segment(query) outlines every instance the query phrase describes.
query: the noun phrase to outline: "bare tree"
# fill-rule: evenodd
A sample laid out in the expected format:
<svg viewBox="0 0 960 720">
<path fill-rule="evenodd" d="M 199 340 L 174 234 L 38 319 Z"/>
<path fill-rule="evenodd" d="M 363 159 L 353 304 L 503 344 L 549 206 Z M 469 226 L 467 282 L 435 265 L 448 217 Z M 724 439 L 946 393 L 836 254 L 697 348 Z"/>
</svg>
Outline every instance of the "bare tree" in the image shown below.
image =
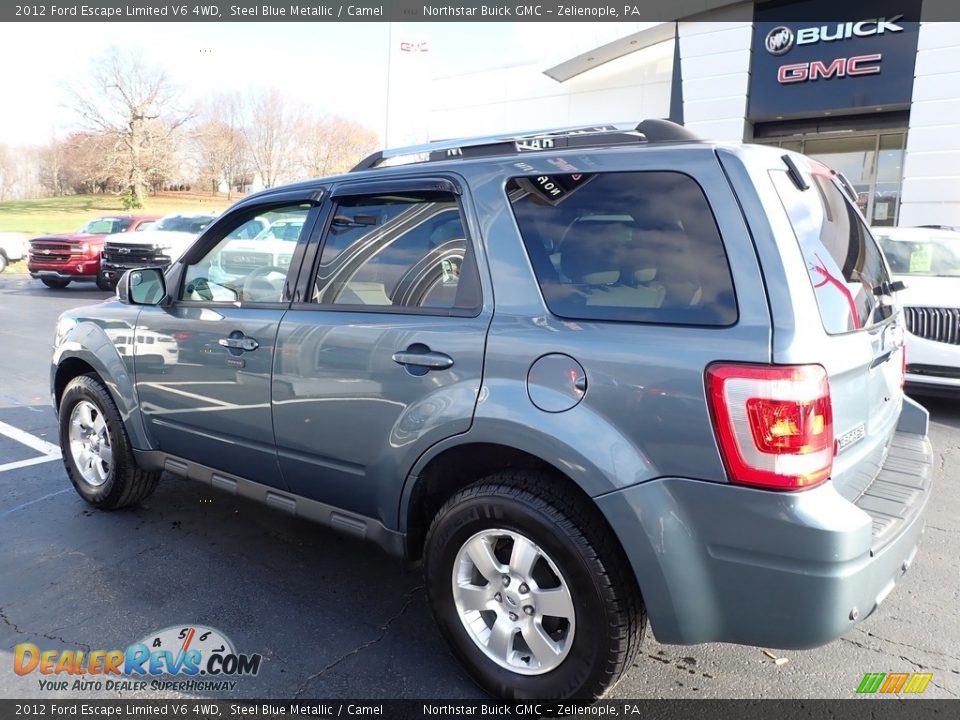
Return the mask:
<svg viewBox="0 0 960 720">
<path fill-rule="evenodd" d="M 14 156 L 9 147 L 4 144 L 0 144 L 0 201 L 6 200 L 12 194 L 14 183 L 15 168 L 14 165 Z"/>
<path fill-rule="evenodd" d="M 232 191 L 238 180 L 250 173 L 250 156 L 243 130 L 241 99 L 236 95 L 219 95 L 210 99 L 204 112 L 205 120 L 192 132 L 192 139 L 198 155 L 202 174 L 216 185 L 223 181 L 227 186 L 227 199 L 231 198 Z"/>
<path fill-rule="evenodd" d="M 155 176 L 170 155 L 177 130 L 192 117 L 192 111 L 176 108 L 179 93 L 161 69 L 148 65 L 140 53 L 125 53 L 113 48 L 94 63 L 87 82 L 70 88 L 73 107 L 89 128 L 116 138 L 125 150 L 127 168 L 125 185 L 132 207 L 142 207 L 145 191 L 151 176 Z"/>
<path fill-rule="evenodd" d="M 304 175 L 315 177 L 347 171 L 361 159 L 375 150 L 379 144 L 379 137 L 375 132 L 357 122 L 338 116 L 323 116 L 312 118 L 302 123 L 298 136 L 298 145 L 301 150 L 300 161 Z"/>
<path fill-rule="evenodd" d="M 273 187 L 285 173 L 289 175 L 294 165 L 297 129 L 301 121 L 302 114 L 299 109 L 290 105 L 276 88 L 252 94 L 248 107 L 247 120 L 243 132 L 249 148 L 251 160 L 265 187 Z"/>
</svg>

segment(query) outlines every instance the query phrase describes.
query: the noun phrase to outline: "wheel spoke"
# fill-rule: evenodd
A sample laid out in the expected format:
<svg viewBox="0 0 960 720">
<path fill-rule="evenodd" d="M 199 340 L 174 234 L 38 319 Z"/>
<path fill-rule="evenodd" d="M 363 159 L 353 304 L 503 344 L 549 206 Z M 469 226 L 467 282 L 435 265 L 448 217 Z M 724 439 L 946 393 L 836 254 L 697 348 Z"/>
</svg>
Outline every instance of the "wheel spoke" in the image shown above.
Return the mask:
<svg viewBox="0 0 960 720">
<path fill-rule="evenodd" d="M 112 465 L 113 459 L 112 449 L 107 445 L 101 445 L 99 449 L 99 457 L 102 462 L 106 464 L 108 468 Z"/>
<path fill-rule="evenodd" d="M 92 422 L 92 426 L 94 431 L 97 435 L 102 437 L 105 434 L 106 424 L 102 414 L 103 413 L 97 412 L 96 417 L 93 418 Z"/>
<path fill-rule="evenodd" d="M 87 430 L 91 430 L 93 427 L 93 419 L 91 409 L 92 406 L 85 402 L 79 407 L 77 416 L 82 427 Z"/>
<path fill-rule="evenodd" d="M 487 646 L 489 650 L 494 656 L 504 660 L 509 659 L 513 649 L 513 639 L 516 632 L 516 628 L 506 620 L 499 617 L 490 629 L 490 634 Z"/>
<path fill-rule="evenodd" d="M 539 623 L 530 623 L 524 627 L 521 631 L 523 637 L 535 658 L 542 664 L 550 664 L 554 658 L 560 654 L 561 649 L 553 640 L 548 637 Z"/>
<path fill-rule="evenodd" d="M 483 537 L 477 537 L 471 542 L 467 548 L 467 553 L 479 572 L 488 582 L 493 583 L 499 581 L 499 577 L 505 573 L 505 568 L 502 567 L 494 555 L 491 547 L 488 541 Z"/>
<path fill-rule="evenodd" d="M 529 579 L 533 568 L 540 555 L 539 551 L 535 545 L 525 538 L 518 536 L 514 538 L 509 565 L 512 572 L 523 578 Z"/>
<path fill-rule="evenodd" d="M 532 590 L 532 600 L 537 612 L 542 615 L 566 619 L 571 619 L 575 616 L 571 598 L 567 589 L 562 586 L 557 588 Z"/>
<path fill-rule="evenodd" d="M 457 595 L 457 601 L 463 610 L 468 611 L 480 611 L 489 609 L 488 604 L 492 597 L 491 585 L 479 586 L 467 584 L 462 584 L 457 587 L 456 593 Z"/>
</svg>

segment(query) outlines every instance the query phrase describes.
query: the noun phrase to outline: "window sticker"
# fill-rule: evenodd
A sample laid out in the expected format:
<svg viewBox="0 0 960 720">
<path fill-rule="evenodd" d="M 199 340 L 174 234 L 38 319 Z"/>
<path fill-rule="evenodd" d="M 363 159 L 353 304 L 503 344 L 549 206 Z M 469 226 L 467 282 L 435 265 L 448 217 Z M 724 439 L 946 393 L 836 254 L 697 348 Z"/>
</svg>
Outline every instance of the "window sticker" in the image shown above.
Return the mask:
<svg viewBox="0 0 960 720">
<path fill-rule="evenodd" d="M 919 245 L 910 253 L 909 273 L 927 273 L 931 272 L 932 262 L 932 256 L 929 245 Z"/>
</svg>

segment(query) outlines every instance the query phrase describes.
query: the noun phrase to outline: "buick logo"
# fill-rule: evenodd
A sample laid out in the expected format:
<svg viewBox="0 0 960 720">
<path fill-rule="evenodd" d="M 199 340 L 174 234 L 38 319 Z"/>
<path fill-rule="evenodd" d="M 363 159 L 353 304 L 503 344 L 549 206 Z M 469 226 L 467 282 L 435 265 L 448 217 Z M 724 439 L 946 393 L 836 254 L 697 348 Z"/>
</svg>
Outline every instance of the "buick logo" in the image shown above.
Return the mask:
<svg viewBox="0 0 960 720">
<path fill-rule="evenodd" d="M 769 31 L 765 39 L 765 48 L 771 54 L 777 56 L 783 55 L 790 51 L 795 43 L 795 37 L 794 33 L 789 27 L 783 26 L 778 26 Z"/>
</svg>

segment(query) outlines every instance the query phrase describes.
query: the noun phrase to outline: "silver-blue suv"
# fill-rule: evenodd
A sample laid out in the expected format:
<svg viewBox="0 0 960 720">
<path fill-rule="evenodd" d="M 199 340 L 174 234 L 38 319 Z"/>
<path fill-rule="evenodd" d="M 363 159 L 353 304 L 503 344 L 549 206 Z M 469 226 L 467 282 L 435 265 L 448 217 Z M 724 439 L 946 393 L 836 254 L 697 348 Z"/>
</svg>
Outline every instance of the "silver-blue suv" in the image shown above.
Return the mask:
<svg viewBox="0 0 960 720">
<path fill-rule="evenodd" d="M 470 140 L 376 153 L 348 174 L 276 188 L 243 199 L 211 225 L 168 270 L 138 269 L 124 275 L 114 301 L 65 313 L 58 322 L 50 379 L 67 471 L 80 496 L 96 507 L 112 510 L 144 500 L 167 471 L 372 541 L 397 556 L 421 560 L 439 629 L 471 676 L 492 694 L 516 698 L 599 697 L 634 664 L 647 620 L 661 643 L 729 642 L 804 649 L 834 640 L 875 610 L 914 560 L 931 486 L 926 412 L 904 396 L 903 320 L 886 262 L 840 178 L 818 162 L 773 148 L 705 143 L 665 121 L 645 121 L 635 128 L 609 126 Z"/>
</svg>

